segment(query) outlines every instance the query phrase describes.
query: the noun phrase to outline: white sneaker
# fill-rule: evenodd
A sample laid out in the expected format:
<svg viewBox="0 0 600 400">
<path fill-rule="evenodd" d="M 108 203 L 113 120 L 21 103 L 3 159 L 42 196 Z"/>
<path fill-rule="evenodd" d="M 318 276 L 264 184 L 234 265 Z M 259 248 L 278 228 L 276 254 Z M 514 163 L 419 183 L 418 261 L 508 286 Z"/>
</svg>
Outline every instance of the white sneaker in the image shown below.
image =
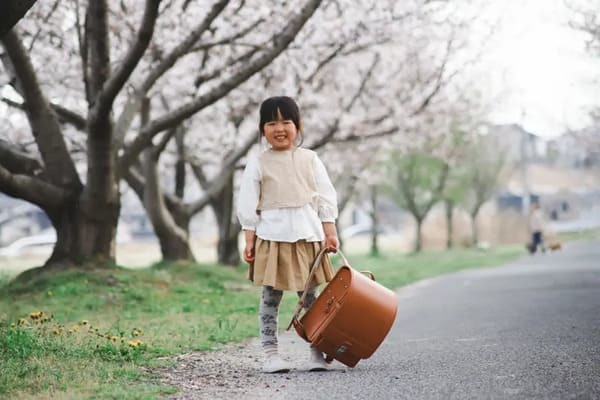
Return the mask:
<svg viewBox="0 0 600 400">
<path fill-rule="evenodd" d="M 290 365 L 285 361 L 277 354 L 271 354 L 265 356 L 265 360 L 263 364 L 262 371 L 265 373 L 286 373 L 290 371 Z"/>
<path fill-rule="evenodd" d="M 317 348 L 311 347 L 311 353 L 308 365 L 308 371 L 313 372 L 321 371 L 325 371 L 329 370 L 329 365 L 326 361 L 322 354 Z"/>
</svg>

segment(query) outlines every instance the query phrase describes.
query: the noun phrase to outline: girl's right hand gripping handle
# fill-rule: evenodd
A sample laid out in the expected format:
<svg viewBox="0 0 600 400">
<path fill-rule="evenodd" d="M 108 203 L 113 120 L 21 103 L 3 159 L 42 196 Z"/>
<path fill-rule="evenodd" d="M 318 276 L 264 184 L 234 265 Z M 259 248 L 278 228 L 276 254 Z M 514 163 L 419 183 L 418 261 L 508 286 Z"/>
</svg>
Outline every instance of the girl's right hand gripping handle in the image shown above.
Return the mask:
<svg viewBox="0 0 600 400">
<path fill-rule="evenodd" d="M 320 264 L 323 256 L 327 251 L 328 249 L 324 247 L 318 254 L 310 270 L 310 273 L 304 287 L 303 293 L 299 301 L 295 312 L 286 330 L 290 329 L 292 325 L 294 325 L 304 331 L 298 319 L 299 314 L 301 313 L 310 283 L 314 277 L 316 273 L 317 268 Z M 305 334 L 300 336 L 305 337 Z"/>
<path fill-rule="evenodd" d="M 318 254 L 310 270 L 310 273 L 304 287 L 303 294 L 300 299 L 296 310 L 286 330 L 288 330 L 294 325 L 300 336 L 306 339 L 306 335 L 303 327 L 298 318 L 298 317 L 301 312 L 304 305 L 304 301 L 308 291 L 310 283 L 314 277 L 316 273 L 317 268 L 321 263 L 322 258 L 328 249 L 324 247 Z M 345 266 L 351 267 L 347 259 L 342 252 L 338 248 L 337 252 L 342 259 Z M 371 279 L 375 280 L 373 274 L 367 271 L 363 271 L 371 275 Z"/>
</svg>

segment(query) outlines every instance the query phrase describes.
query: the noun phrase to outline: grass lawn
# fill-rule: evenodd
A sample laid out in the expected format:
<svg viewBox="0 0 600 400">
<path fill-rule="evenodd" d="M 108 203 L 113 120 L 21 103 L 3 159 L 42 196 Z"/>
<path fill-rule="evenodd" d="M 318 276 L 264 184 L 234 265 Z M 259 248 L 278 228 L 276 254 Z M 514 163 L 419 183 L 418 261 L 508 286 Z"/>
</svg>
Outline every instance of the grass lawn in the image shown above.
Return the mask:
<svg viewBox="0 0 600 400">
<path fill-rule="evenodd" d="M 6 279 L 0 285 L 0 398 L 41 399 L 117 398 L 122 399 L 158 398 L 177 389 L 163 385 L 144 368 L 171 363 L 169 356 L 190 351 L 215 349 L 221 344 L 256 336 L 259 290 L 245 279 L 245 267 L 229 268 L 204 264 L 180 264 L 176 263 L 143 269 L 118 268 L 85 273 L 73 271 L 41 277 L 26 285 L 11 283 Z M 386 254 L 375 258 L 362 255 L 347 254 L 355 269 L 372 271 L 379 282 L 392 289 L 422 279 L 467 268 L 497 265 L 514 259 L 524 254 L 523 246 L 502 246 L 483 251 L 464 249 L 407 255 Z M 289 293 L 284 296 L 281 311 L 281 326 L 287 323 L 297 300 L 294 294 Z"/>
</svg>

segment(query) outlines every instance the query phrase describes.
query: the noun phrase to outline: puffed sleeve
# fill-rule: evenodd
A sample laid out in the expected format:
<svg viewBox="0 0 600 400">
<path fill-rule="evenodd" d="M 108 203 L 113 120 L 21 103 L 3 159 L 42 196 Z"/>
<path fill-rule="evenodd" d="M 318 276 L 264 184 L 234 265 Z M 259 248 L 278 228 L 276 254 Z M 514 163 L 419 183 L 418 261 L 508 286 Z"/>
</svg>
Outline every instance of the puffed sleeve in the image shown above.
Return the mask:
<svg viewBox="0 0 600 400">
<path fill-rule="evenodd" d="M 318 213 L 319 217 L 322 222 L 335 222 L 338 216 L 337 194 L 329 177 L 325 167 L 319 157 L 315 155 L 314 168 L 318 194 L 319 195 L 318 202 Z"/>
<path fill-rule="evenodd" d="M 243 230 L 250 230 L 255 231 L 257 225 L 259 220 L 259 216 L 257 213 L 257 208 L 259 200 L 260 190 L 260 172 L 258 160 L 257 158 L 250 158 L 244 170 L 241 181 L 238 199 L 237 210 L 237 215 Z"/>
</svg>

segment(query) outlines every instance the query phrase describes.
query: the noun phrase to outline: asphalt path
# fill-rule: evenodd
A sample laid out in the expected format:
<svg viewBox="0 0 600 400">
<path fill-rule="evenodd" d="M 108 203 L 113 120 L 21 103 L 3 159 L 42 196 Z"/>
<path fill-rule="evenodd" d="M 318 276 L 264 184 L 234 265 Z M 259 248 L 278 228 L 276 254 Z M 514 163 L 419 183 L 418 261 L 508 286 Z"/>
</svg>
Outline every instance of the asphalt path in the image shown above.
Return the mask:
<svg viewBox="0 0 600 400">
<path fill-rule="evenodd" d="M 343 368 L 339 363 L 336 370 L 324 373 L 292 372 L 278 392 L 272 394 L 272 398 L 305 399 L 600 399 L 600 242 L 569 243 L 562 251 L 528 257 L 502 267 L 465 271 L 418 283 L 399 290 L 399 311 L 393 328 L 384 343 L 370 359 L 361 361 L 354 369 Z"/>
<path fill-rule="evenodd" d="M 178 399 L 305 399 L 309 400 L 366 399 L 600 399 L 600 242 L 567 243 L 563 251 L 524 257 L 506 266 L 459 272 L 414 284 L 398 290 L 399 309 L 395 323 L 384 343 L 370 359 L 360 361 L 354 369 L 335 362 L 332 371 L 314 373 L 302 369 L 300 361 L 308 355 L 307 344 L 291 332 L 280 335 L 280 348 L 283 356 L 299 367 L 286 374 L 260 374 L 260 347 L 257 340 L 215 353 L 197 353 L 184 356 L 176 368 L 167 372 L 167 383 L 179 385 L 185 389 L 172 397 Z"/>
</svg>

